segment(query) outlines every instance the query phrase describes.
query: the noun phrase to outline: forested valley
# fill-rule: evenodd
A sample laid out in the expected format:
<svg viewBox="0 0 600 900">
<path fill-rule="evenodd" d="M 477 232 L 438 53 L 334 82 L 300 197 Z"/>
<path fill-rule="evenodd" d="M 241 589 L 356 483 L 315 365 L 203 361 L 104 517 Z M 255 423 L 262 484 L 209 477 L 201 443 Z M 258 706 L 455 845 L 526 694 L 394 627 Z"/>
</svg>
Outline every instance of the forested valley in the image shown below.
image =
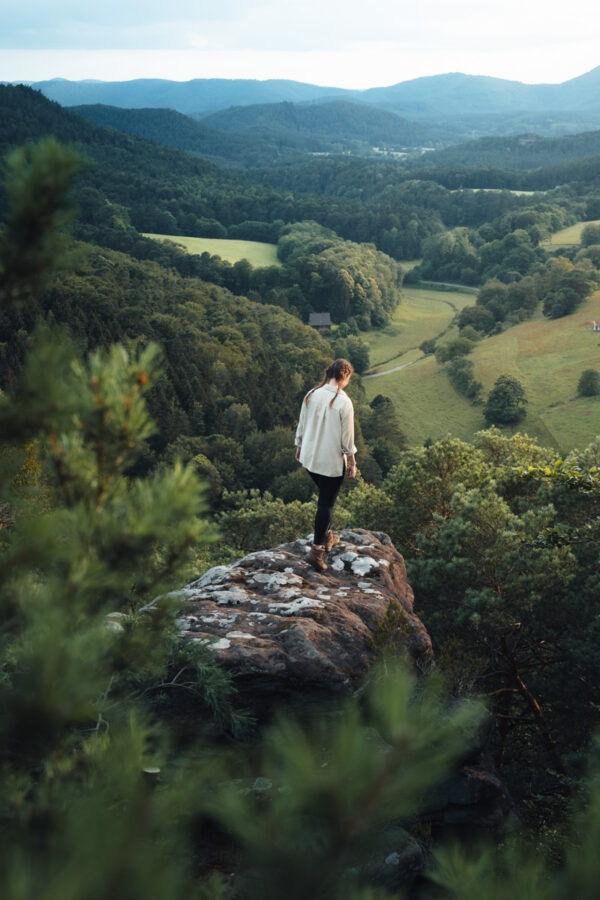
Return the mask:
<svg viewBox="0 0 600 900">
<path fill-rule="evenodd" d="M 141 138 L 91 123 L 26 87 L 0 86 L 0 147 L 4 161 L 0 208 L 0 599 L 2 659 L 0 666 L 0 887 L 7 898 L 105 897 L 294 898 L 553 898 L 597 896 L 600 805 L 597 733 L 600 701 L 599 639 L 600 443 L 593 420 L 587 445 L 563 453 L 516 430 L 526 408 L 495 413 L 490 391 L 481 428 L 470 442 L 453 437 L 412 445 L 400 427 L 394 400 L 380 392 L 368 401 L 369 335 L 388 326 L 402 303 L 402 284 L 455 283 L 475 289 L 474 302 L 456 313 L 454 345 L 431 341 L 421 351 L 447 365 L 455 389 L 482 403 L 466 358 L 473 347 L 538 315 L 559 321 L 580 307 L 600 287 L 600 156 L 529 170 L 434 166 L 332 156 L 234 171 Z M 318 728 L 303 720 L 254 721 L 239 701 L 236 680 L 217 664 L 208 646 L 178 641 L 179 590 L 209 569 L 310 533 L 314 515 L 314 484 L 294 460 L 294 430 L 302 398 L 336 355 L 350 358 L 360 477 L 343 487 L 334 525 L 387 533 L 404 557 L 418 612 L 434 643 L 435 671 L 413 678 L 397 667 L 403 616 L 392 607 L 377 630 L 381 663 L 367 687 L 333 708 L 324 703 Z M 482 753 L 512 799 L 511 822 L 489 830 L 484 847 L 466 833 L 439 832 L 418 815 L 439 780 Z M 391 823 L 413 831 L 427 861 L 409 886 L 387 882 L 373 867 L 372 853 Z M 262 268 L 183 250 L 178 235 L 260 241 L 277 245 L 278 265 Z M 584 222 L 582 241 L 553 250 L 553 233 Z M 323 336 L 306 324 L 311 312 L 329 312 L 334 326 Z M 198 854 L 207 834 L 217 839 L 214 853 Z M 156 783 L 160 768 L 170 771 L 168 786 Z M 181 673 L 187 673 L 183 701 L 177 698 Z M 243 873 L 234 879 L 228 868 L 233 857 Z"/>
</svg>

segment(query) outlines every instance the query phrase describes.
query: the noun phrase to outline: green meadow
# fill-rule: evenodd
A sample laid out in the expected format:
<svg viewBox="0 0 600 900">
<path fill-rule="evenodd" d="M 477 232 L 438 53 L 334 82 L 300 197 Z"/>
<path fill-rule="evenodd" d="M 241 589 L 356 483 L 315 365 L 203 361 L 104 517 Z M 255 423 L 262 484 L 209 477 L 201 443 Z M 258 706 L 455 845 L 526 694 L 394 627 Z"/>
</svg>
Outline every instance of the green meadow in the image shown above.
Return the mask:
<svg viewBox="0 0 600 900">
<path fill-rule="evenodd" d="M 582 371 L 587 368 L 600 369 L 600 334 L 591 331 L 591 320 L 600 318 L 600 292 L 597 292 L 572 315 L 556 320 L 548 320 L 539 313 L 535 318 L 482 341 L 468 357 L 474 362 L 474 376 L 484 384 L 484 398 L 500 374 L 511 374 L 523 384 L 528 400 L 527 418 L 516 429 L 505 429 L 509 433 L 518 430 L 526 432 L 563 453 L 574 447 L 584 448 L 600 431 L 600 398 L 581 398 L 576 396 L 577 382 Z M 408 367 L 381 377 L 363 379 L 368 399 L 380 393 L 390 396 L 396 405 L 400 423 L 411 444 L 421 444 L 428 438 L 436 440 L 449 433 L 469 441 L 475 432 L 485 427 L 481 406 L 474 406 L 452 387 L 446 374 L 433 356 L 418 359 Z"/>
<path fill-rule="evenodd" d="M 158 240 L 172 242 L 184 247 L 187 252 L 198 255 L 206 252 L 212 255 L 216 255 L 229 262 L 234 263 L 246 258 L 254 268 L 274 266 L 280 265 L 277 255 L 277 247 L 273 244 L 251 241 L 240 240 L 218 239 L 147 233 L 143 236 Z"/>
<path fill-rule="evenodd" d="M 412 350 L 416 350 L 424 340 L 436 338 L 448 329 L 457 312 L 466 305 L 474 304 L 474 294 L 465 293 L 403 288 L 402 299 L 389 325 L 382 329 L 361 334 L 361 338 L 368 344 L 372 370 L 380 368 L 389 361 L 390 365 L 400 365 L 405 360 L 399 359 Z"/>
<path fill-rule="evenodd" d="M 593 220 L 591 221 L 582 221 L 552 234 L 551 238 L 547 241 L 542 242 L 542 246 L 546 249 L 550 250 L 565 247 L 580 245 L 582 233 L 586 225 L 596 225 L 600 224 L 600 220 Z"/>
</svg>

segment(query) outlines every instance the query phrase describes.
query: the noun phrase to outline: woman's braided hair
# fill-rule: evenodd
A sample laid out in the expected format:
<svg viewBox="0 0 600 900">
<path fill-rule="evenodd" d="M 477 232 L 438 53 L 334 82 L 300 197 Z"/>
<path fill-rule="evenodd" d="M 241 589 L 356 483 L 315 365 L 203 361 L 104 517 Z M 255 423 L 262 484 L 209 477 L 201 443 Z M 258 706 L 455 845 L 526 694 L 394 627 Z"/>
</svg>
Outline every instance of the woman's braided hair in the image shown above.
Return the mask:
<svg viewBox="0 0 600 900">
<path fill-rule="evenodd" d="M 341 390 L 339 382 L 347 376 L 351 376 L 354 370 L 352 365 L 347 359 L 339 358 L 329 365 L 326 371 L 322 381 L 308 392 L 304 401 L 307 406 L 310 395 L 316 390 L 323 386 L 333 378 L 338 382 L 338 387 L 336 393 L 330 402 L 329 407 L 331 408 Z"/>
</svg>

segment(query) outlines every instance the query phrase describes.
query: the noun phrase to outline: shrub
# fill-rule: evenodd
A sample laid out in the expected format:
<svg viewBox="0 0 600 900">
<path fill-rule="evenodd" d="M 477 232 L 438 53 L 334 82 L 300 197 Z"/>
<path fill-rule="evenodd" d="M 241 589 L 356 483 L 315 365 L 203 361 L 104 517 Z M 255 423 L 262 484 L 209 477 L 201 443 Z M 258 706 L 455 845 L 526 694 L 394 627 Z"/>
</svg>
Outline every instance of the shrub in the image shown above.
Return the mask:
<svg viewBox="0 0 600 900">
<path fill-rule="evenodd" d="M 446 368 L 450 381 L 458 392 L 467 397 L 474 400 L 478 398 L 483 386 L 481 382 L 477 381 L 473 376 L 473 362 L 462 357 L 459 357 L 449 362 Z"/>
<path fill-rule="evenodd" d="M 578 382 L 577 390 L 578 396 L 589 397 L 600 394 L 600 375 L 596 369 L 587 369 L 582 372 Z"/>
<path fill-rule="evenodd" d="M 437 346 L 435 352 L 436 360 L 441 364 L 462 356 L 469 354 L 472 350 L 474 346 L 473 342 L 464 337 L 460 337 L 446 343 Z"/>
</svg>

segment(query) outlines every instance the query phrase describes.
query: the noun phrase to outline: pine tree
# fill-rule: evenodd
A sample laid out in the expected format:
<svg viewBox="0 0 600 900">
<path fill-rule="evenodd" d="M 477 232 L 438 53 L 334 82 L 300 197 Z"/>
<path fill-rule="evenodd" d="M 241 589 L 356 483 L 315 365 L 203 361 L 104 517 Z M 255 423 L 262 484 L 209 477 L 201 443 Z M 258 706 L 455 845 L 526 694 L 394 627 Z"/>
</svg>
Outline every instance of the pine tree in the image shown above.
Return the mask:
<svg viewBox="0 0 600 900">
<path fill-rule="evenodd" d="M 15 391 L 0 397 L 0 431 L 6 463 L 0 473 L 3 527 L 0 531 L 0 891 L 2 898 L 191 897 L 198 893 L 189 873 L 189 854 L 180 840 L 181 825 L 190 814 L 187 788 L 176 777 L 168 792 L 151 791 L 150 783 L 166 752 L 165 738 L 148 702 L 162 685 L 176 691 L 182 681 L 204 707 L 227 716 L 231 684 L 204 646 L 180 650 L 174 601 L 164 595 L 181 584 L 196 551 L 213 538 L 214 530 L 205 520 L 202 489 L 191 468 L 175 465 L 144 481 L 127 476 L 153 426 L 143 399 L 159 370 L 159 352 L 152 344 L 134 355 L 119 346 L 80 361 L 66 333 L 53 331 L 40 322 Z M 63 264 L 68 238 L 61 229 L 70 216 L 67 188 L 77 160 L 73 151 L 50 140 L 13 154 L 8 163 L 8 193 L 13 205 L 1 239 L 2 304 L 34 304 L 38 285 L 55 266 Z M 23 476 L 33 448 L 39 470 L 34 478 Z M 141 608 L 158 596 L 150 615 Z"/>
</svg>

